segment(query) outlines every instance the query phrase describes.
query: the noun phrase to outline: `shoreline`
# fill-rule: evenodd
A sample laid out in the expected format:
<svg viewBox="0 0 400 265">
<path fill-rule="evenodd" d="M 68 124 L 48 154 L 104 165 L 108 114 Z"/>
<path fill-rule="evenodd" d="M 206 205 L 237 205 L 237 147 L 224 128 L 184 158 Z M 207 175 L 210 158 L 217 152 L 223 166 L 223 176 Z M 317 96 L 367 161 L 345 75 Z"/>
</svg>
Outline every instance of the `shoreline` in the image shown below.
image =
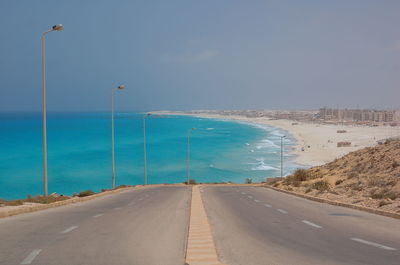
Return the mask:
<svg viewBox="0 0 400 265">
<path fill-rule="evenodd" d="M 163 115 L 169 115 L 192 116 L 202 118 L 218 119 L 234 121 L 239 121 L 261 125 L 266 125 L 282 129 L 290 133 L 296 139 L 295 146 L 290 152 L 294 157 L 294 163 L 308 167 L 323 165 L 351 152 L 378 144 L 378 141 L 393 137 L 400 137 L 400 128 L 387 126 L 373 127 L 349 125 L 330 125 L 314 123 L 308 123 L 297 121 L 281 119 L 277 120 L 264 117 L 254 118 L 249 118 L 237 115 L 226 115 L 202 113 L 190 114 L 181 112 L 163 111 L 157 111 L 151 113 Z M 337 147 L 337 142 L 351 142 L 351 146 L 345 147 Z M 344 130 L 346 133 L 338 133 L 337 130 Z"/>
</svg>

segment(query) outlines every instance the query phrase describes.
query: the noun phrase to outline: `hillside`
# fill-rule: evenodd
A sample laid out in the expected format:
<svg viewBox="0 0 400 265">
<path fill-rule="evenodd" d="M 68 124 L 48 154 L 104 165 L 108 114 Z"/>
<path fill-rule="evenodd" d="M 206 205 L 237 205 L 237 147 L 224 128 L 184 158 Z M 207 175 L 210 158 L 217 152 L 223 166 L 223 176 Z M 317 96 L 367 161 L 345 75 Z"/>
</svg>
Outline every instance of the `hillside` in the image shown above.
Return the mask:
<svg viewBox="0 0 400 265">
<path fill-rule="evenodd" d="M 284 178 L 276 178 L 268 180 L 267 184 L 276 187 L 296 192 L 305 193 L 312 196 L 321 197 L 342 202 L 355 204 L 400 213 L 400 140 L 389 140 L 382 144 L 352 152 L 327 164 L 307 169 L 298 169 L 295 173 Z"/>
</svg>

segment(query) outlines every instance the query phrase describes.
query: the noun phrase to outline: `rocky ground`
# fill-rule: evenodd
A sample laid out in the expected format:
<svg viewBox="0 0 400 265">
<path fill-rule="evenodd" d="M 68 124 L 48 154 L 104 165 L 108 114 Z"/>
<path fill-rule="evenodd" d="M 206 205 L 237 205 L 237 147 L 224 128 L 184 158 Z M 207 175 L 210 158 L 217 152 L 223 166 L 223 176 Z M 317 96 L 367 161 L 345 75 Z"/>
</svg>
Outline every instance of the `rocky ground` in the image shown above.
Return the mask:
<svg viewBox="0 0 400 265">
<path fill-rule="evenodd" d="M 299 169 L 293 174 L 283 178 L 274 178 L 269 180 L 267 184 L 278 188 L 307 194 L 312 196 L 319 197 L 342 202 L 400 213 L 400 140 L 389 140 L 382 144 L 352 152 L 342 157 L 324 165 L 315 167 L 308 169 Z"/>
</svg>

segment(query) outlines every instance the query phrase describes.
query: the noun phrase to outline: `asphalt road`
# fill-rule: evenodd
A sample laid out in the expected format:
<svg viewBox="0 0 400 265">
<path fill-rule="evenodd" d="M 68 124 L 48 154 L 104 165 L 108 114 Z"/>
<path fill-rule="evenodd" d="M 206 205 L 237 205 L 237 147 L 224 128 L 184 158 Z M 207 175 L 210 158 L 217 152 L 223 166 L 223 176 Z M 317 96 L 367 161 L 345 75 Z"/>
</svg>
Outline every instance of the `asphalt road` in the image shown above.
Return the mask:
<svg viewBox="0 0 400 265">
<path fill-rule="evenodd" d="M 400 265 L 400 221 L 396 219 L 385 217 L 351 209 L 324 204 L 307 200 L 261 187 L 203 187 L 203 193 L 204 203 L 209 216 L 218 252 L 223 262 L 230 265 L 300 265 L 323 264 L 342 265 L 354 264 L 365 265 L 369 264 L 382 265 Z"/>
<path fill-rule="evenodd" d="M 81 203 L 7 218 L 0 219 L 0 265 L 22 264 L 59 265 L 126 265 L 175 265 L 184 264 L 185 249 L 190 209 L 190 187 L 155 187 L 138 190 L 133 190 L 107 196 Z"/>
</svg>

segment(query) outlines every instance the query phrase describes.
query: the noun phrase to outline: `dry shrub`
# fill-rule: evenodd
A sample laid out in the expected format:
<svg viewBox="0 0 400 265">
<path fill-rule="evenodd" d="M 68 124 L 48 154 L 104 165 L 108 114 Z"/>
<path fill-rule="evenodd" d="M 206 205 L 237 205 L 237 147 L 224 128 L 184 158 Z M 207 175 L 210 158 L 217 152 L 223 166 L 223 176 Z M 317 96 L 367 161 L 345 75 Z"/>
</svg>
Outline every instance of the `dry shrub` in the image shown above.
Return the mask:
<svg viewBox="0 0 400 265">
<path fill-rule="evenodd" d="M 379 203 L 379 207 L 381 207 L 385 205 L 392 204 L 390 202 L 383 200 L 382 199 Z"/>
<path fill-rule="evenodd" d="M 287 185 L 292 185 L 296 187 L 299 187 L 301 183 L 302 182 L 320 177 L 316 174 L 312 174 L 309 170 L 303 169 L 297 169 L 293 174 L 288 176 L 284 178 L 283 182 Z"/>
<path fill-rule="evenodd" d="M 348 178 L 350 179 L 353 178 L 358 177 L 358 174 L 356 170 L 354 170 L 348 174 Z"/>
<path fill-rule="evenodd" d="M 315 189 L 319 191 L 326 191 L 331 189 L 330 185 L 327 181 L 323 180 L 321 180 L 314 182 L 311 186 L 311 188 Z"/>
<path fill-rule="evenodd" d="M 284 178 L 278 177 L 274 177 L 276 178 L 267 178 L 266 180 L 266 184 L 269 185 L 273 186 L 283 179 Z"/>
<path fill-rule="evenodd" d="M 78 197 L 83 197 L 90 196 L 95 194 L 96 193 L 90 190 L 86 190 L 81 192 L 78 194 Z"/>
<path fill-rule="evenodd" d="M 344 182 L 344 179 L 338 179 L 337 181 L 336 179 L 335 185 L 338 185 Z"/>
</svg>

